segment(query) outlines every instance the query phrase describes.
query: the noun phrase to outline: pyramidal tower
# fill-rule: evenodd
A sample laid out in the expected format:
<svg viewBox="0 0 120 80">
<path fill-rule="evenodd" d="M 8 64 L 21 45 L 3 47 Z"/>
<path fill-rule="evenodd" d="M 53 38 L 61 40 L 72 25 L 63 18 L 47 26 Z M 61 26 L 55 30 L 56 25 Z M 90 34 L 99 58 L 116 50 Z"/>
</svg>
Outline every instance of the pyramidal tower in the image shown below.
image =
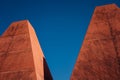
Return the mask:
<svg viewBox="0 0 120 80">
<path fill-rule="evenodd" d="M 70 79 L 73 80 L 120 80 L 120 8 L 118 7 L 114 4 L 111 4 L 109 5 L 100 6 L 96 7 L 96 8 L 93 15 L 89 26 L 85 37 L 79 54 L 75 65 Z"/>
<path fill-rule="evenodd" d="M 30 21 L 24 20 L 23 21 L 13 22 L 8 28 L 0 37 L 0 80 L 52 80 L 52 77 L 47 64 L 44 56 L 39 43 L 35 32 L 33 28 L 29 22 Z"/>
</svg>

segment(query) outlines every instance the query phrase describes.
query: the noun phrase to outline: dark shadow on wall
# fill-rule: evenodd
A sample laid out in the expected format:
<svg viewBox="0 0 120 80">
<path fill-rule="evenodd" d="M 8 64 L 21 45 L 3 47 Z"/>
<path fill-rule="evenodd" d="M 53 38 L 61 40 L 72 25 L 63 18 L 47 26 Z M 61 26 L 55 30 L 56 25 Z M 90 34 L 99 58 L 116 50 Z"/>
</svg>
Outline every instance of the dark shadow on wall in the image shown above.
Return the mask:
<svg viewBox="0 0 120 80">
<path fill-rule="evenodd" d="M 44 80 L 53 80 L 52 76 L 49 69 L 46 61 L 44 57 L 43 59 L 44 71 Z"/>
</svg>

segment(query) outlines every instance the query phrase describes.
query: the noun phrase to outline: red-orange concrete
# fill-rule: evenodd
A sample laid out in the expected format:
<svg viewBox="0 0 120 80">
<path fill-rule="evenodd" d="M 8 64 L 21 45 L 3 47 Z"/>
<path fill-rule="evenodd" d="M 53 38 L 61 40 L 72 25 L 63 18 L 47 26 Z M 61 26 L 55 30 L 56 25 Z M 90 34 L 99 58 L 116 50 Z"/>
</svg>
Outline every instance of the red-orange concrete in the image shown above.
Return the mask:
<svg viewBox="0 0 120 80">
<path fill-rule="evenodd" d="M 22 21 L 20 21 L 12 23 L 8 28 L 3 34 L 0 38 L 0 80 L 52 80 L 52 77 L 49 70 L 42 51 L 38 41 L 37 37 L 33 28 L 29 22 L 30 21 L 24 20 Z"/>
<path fill-rule="evenodd" d="M 115 4 L 112 4 L 103 6 L 96 7 L 96 8 L 92 17 L 92 19 L 89 26 L 83 43 L 79 54 L 74 68 L 71 76 L 71 80 L 120 80 L 120 8 L 118 8 Z"/>
</svg>

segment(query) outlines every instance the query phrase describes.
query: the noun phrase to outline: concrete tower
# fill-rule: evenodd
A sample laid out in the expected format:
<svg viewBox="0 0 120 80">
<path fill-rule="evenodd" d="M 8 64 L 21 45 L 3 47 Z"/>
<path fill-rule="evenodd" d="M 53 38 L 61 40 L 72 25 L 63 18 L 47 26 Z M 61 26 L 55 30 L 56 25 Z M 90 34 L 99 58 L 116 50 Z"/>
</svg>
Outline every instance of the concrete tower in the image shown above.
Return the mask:
<svg viewBox="0 0 120 80">
<path fill-rule="evenodd" d="M 79 54 L 75 65 L 71 76 L 71 80 L 120 80 L 120 8 L 118 7 L 114 4 L 110 4 L 110 5 L 101 6 L 97 7 L 96 8 L 93 15 L 89 26 L 85 37 Z"/>
<path fill-rule="evenodd" d="M 11 24 L 8 28 L 3 34 L 0 38 L 0 80 L 52 80 L 52 76 L 51 75 L 44 56 L 39 43 L 37 37 L 33 28 L 29 22 L 30 21 L 25 20 L 23 21 L 15 22 Z"/>
</svg>

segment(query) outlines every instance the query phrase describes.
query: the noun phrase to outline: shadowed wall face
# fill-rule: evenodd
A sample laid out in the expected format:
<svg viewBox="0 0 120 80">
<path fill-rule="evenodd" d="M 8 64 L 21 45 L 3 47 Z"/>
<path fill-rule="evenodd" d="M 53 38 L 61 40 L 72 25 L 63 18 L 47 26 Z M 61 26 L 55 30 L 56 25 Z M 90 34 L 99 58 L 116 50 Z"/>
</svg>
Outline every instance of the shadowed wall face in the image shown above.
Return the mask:
<svg viewBox="0 0 120 80">
<path fill-rule="evenodd" d="M 37 39 L 37 37 L 34 30 L 30 24 L 27 20 L 22 21 L 16 22 L 15 22 L 10 25 L 10 26 L 4 33 L 0 38 L 0 80 L 41 80 L 47 80 L 48 77 L 45 79 L 45 77 L 43 77 L 48 74 L 46 73 L 46 75 L 44 70 L 44 69 L 49 67 L 44 66 L 44 56 L 42 52 L 41 48 Z M 48 80 L 52 80 L 52 77 L 50 74 L 50 70 L 48 73 L 51 78 Z M 47 63 L 46 64 L 47 66 Z"/>
<path fill-rule="evenodd" d="M 97 6 L 95 10 L 87 32 L 82 46 L 76 62 L 75 66 L 73 70 L 73 72 L 71 76 L 71 80 L 119 80 L 120 78 L 120 8 L 119 8 L 114 4 L 110 4 L 112 5 L 107 5 L 98 7 Z"/>
<path fill-rule="evenodd" d="M 49 69 L 46 61 L 44 57 L 43 59 L 44 67 L 44 80 L 52 80 L 52 75 L 51 77 L 50 70 Z"/>
</svg>

